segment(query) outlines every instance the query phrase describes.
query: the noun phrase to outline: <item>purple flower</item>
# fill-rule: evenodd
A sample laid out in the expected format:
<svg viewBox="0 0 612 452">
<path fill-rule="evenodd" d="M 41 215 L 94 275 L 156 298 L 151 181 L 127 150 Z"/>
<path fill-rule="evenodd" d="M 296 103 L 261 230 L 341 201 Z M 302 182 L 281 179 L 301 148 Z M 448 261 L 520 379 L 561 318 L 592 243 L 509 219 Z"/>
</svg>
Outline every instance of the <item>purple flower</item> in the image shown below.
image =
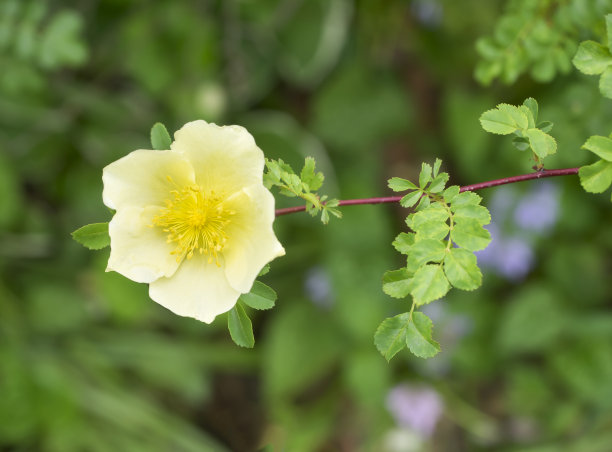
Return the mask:
<svg viewBox="0 0 612 452">
<path fill-rule="evenodd" d="M 559 205 L 559 191 L 556 185 L 552 183 L 543 181 L 533 190 L 521 200 L 514 212 L 514 219 L 517 225 L 523 229 L 535 231 L 541 233 L 548 231 L 555 223 L 558 217 Z"/>
<path fill-rule="evenodd" d="M 432 388 L 421 386 L 414 386 L 406 384 L 401 384 L 391 389 L 387 396 L 386 403 L 387 408 L 393 417 L 398 426 L 403 427 L 407 427 L 424 437 L 429 437 L 433 434 L 436 425 L 443 411 L 443 401 L 437 392 Z"/>
</svg>

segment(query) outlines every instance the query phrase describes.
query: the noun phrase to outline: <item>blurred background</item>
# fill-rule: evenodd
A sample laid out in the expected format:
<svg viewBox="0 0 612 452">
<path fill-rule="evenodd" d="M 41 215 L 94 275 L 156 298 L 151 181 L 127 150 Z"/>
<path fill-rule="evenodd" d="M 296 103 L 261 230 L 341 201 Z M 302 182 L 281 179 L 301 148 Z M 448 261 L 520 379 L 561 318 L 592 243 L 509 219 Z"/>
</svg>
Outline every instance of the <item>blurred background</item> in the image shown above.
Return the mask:
<svg viewBox="0 0 612 452">
<path fill-rule="evenodd" d="M 389 195 L 386 181 L 391 175 L 415 179 L 422 162 L 442 158 L 453 184 L 469 184 L 531 171 L 528 156 L 479 128 L 478 115 L 502 101 L 518 104 L 531 95 L 540 102 L 540 119 L 553 121 L 560 150 L 545 163 L 547 168 L 574 167 L 595 161 L 581 146 L 589 135 L 612 133 L 612 104 L 598 93 L 597 78 L 580 75 L 570 63 L 580 40 L 605 40 L 604 14 L 612 11 L 612 1 L 554 0 L 210 0 L 204 1 L 84 0 L 80 1 L 0 0 L 0 450 L 5 451 L 340 451 L 548 451 L 605 452 L 612 450 L 612 361 L 611 206 L 607 195 L 585 195 L 576 176 L 529 182 L 480 192 L 492 213 L 492 245 L 479 254 L 485 285 L 473 294 L 456 290 L 425 308 L 443 350 L 434 360 L 420 360 L 403 350 L 389 365 L 372 345 L 375 329 L 384 318 L 410 309 L 408 303 L 389 298 L 381 290 L 382 273 L 402 265 L 390 242 L 404 227 L 405 210 L 391 205 L 345 207 L 344 218 L 325 227 L 304 213 L 278 218 L 274 227 L 287 252 L 263 279 L 280 294 L 276 308 L 269 312 L 252 312 L 257 344 L 251 351 L 233 345 L 222 315 L 210 326 L 174 315 L 147 298 L 147 286 L 104 271 L 109 250 L 90 252 L 71 240 L 70 232 L 87 223 L 108 221 L 111 215 L 101 202 L 101 168 L 133 150 L 150 148 L 148 130 L 158 120 L 172 132 L 193 119 L 246 126 L 269 158 L 281 158 L 299 168 L 305 156 L 313 155 L 326 176 L 323 192 L 342 199 Z M 292 205 L 289 199 L 278 199 L 279 207 Z"/>
</svg>

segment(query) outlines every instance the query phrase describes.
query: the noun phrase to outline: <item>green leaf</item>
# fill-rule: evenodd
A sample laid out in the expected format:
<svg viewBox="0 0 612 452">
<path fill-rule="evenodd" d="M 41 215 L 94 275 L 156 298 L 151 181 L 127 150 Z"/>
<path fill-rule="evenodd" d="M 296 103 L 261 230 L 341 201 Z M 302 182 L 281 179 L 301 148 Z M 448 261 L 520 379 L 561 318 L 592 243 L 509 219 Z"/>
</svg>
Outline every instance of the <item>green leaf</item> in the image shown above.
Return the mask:
<svg viewBox="0 0 612 452">
<path fill-rule="evenodd" d="M 416 240 L 421 241 L 425 239 L 429 239 L 442 240 L 448 235 L 449 231 L 449 226 L 446 222 L 432 221 L 428 221 L 420 224 L 415 230 L 416 232 Z"/>
<path fill-rule="evenodd" d="M 150 133 L 150 137 L 152 146 L 154 150 L 169 150 L 171 146 L 172 141 L 170 136 L 164 124 L 158 122 L 153 125 Z"/>
<path fill-rule="evenodd" d="M 270 271 L 270 264 L 266 264 L 260 271 L 258 275 L 258 276 L 262 276 L 266 274 Z"/>
<path fill-rule="evenodd" d="M 305 162 L 300 175 L 301 181 L 307 186 L 310 191 L 317 191 L 322 185 L 324 180 L 324 176 L 322 172 L 315 173 L 315 159 L 312 157 L 306 157 Z"/>
<path fill-rule="evenodd" d="M 433 168 L 433 175 L 434 179 L 438 176 L 439 170 L 441 166 L 442 162 L 442 160 L 438 158 L 436 158 Z"/>
<path fill-rule="evenodd" d="M 422 224 L 428 222 L 445 222 L 449 217 L 449 212 L 444 206 L 439 203 L 434 203 L 428 207 L 416 213 L 412 217 L 412 223 L 410 227 L 414 229 L 420 227 L 418 226 Z"/>
<path fill-rule="evenodd" d="M 608 67 L 603 73 L 600 78 L 599 83 L 599 88 L 602 95 L 607 98 L 612 99 L 612 67 Z"/>
<path fill-rule="evenodd" d="M 423 162 L 421 171 L 419 175 L 419 186 L 420 188 L 424 188 L 427 184 L 427 183 L 431 181 L 432 177 L 432 168 L 430 164 L 424 163 Z"/>
<path fill-rule="evenodd" d="M 601 158 L 609 162 L 612 162 L 612 139 L 608 137 L 598 136 L 590 136 L 582 147 L 584 149 L 586 149 L 594 153 Z"/>
<path fill-rule="evenodd" d="M 409 190 L 415 190 L 419 188 L 415 184 L 408 180 L 397 177 L 394 177 L 388 180 L 388 185 L 393 191 L 398 192 Z"/>
<path fill-rule="evenodd" d="M 481 203 L 482 198 L 477 194 L 471 191 L 465 191 L 455 196 L 452 200 L 451 207 L 451 211 L 455 212 L 455 211 L 464 206 L 469 205 L 477 205 Z"/>
<path fill-rule="evenodd" d="M 470 251 L 477 251 L 486 248 L 491 239 L 490 234 L 478 221 L 472 218 L 462 218 L 456 220 L 453 230 L 451 230 L 450 236 L 452 241 L 459 246 L 465 248 Z"/>
<path fill-rule="evenodd" d="M 490 213 L 486 207 L 479 205 L 464 205 L 456 209 L 454 215 L 455 221 L 460 221 L 465 218 L 471 218 L 477 221 L 482 225 L 488 224 L 491 219 Z"/>
<path fill-rule="evenodd" d="M 383 275 L 383 292 L 388 295 L 395 298 L 405 298 L 410 292 L 410 282 L 413 275 L 405 268 L 396 270 L 388 271 Z"/>
<path fill-rule="evenodd" d="M 424 240 L 417 241 L 410 249 L 408 256 L 408 261 L 410 261 L 412 265 L 419 267 L 424 264 L 430 262 L 440 262 L 444 257 L 446 249 L 446 244 L 440 240 L 428 239 L 422 239 Z"/>
<path fill-rule="evenodd" d="M 605 17 L 606 27 L 606 31 L 608 46 L 608 50 L 612 51 L 612 14 L 607 14 Z"/>
<path fill-rule="evenodd" d="M 249 293 L 243 294 L 240 295 L 239 299 L 247 305 L 254 309 L 261 310 L 266 310 L 274 307 L 277 296 L 276 292 L 270 287 L 259 281 L 255 281 Z"/>
<path fill-rule="evenodd" d="M 86 225 L 76 230 L 71 234 L 74 240 L 91 250 L 98 250 L 106 247 L 110 245 L 110 238 L 108 228 L 110 223 L 96 223 L 92 224 Z"/>
<path fill-rule="evenodd" d="M 420 268 L 414 275 L 411 284 L 411 293 L 414 298 L 414 302 L 418 306 L 425 304 L 438 299 L 444 296 L 450 288 L 449 282 L 444 273 L 441 265 L 435 265 L 429 264 Z"/>
<path fill-rule="evenodd" d="M 574 65 L 577 69 L 585 74 L 592 75 L 603 73 L 608 66 L 612 63 L 612 56 L 607 48 L 601 44 L 593 41 L 585 41 L 580 44 L 577 52 L 572 61 Z"/>
<path fill-rule="evenodd" d="M 593 193 L 600 193 L 606 190 L 612 183 L 612 163 L 604 160 L 599 160 L 593 164 L 581 167 L 579 170 L 579 176 L 581 184 L 585 190 L 585 191 Z"/>
<path fill-rule="evenodd" d="M 395 239 L 392 244 L 397 251 L 403 254 L 408 254 L 410 247 L 414 244 L 415 240 L 415 233 L 409 233 L 401 232 Z"/>
<path fill-rule="evenodd" d="M 458 248 L 451 248 L 450 252 L 445 255 L 444 262 L 444 271 L 451 285 L 460 289 L 470 291 L 479 287 L 482 282 L 482 275 L 480 270 L 477 265 L 477 260 L 474 254 L 464 249 Z"/>
<path fill-rule="evenodd" d="M 388 362 L 401 350 L 406 346 L 406 330 L 410 321 L 409 313 L 404 313 L 399 315 L 385 319 L 379 326 L 376 331 L 374 338 L 375 346 Z"/>
<path fill-rule="evenodd" d="M 541 130 L 545 133 L 549 133 L 552 129 L 554 125 L 551 121 L 543 121 L 538 124 L 537 123 L 537 128 Z"/>
<path fill-rule="evenodd" d="M 241 304 L 237 303 L 229 312 L 228 317 L 228 327 L 232 340 L 238 345 L 242 347 L 251 348 L 253 347 L 255 342 L 252 327 L 252 323 Z"/>
<path fill-rule="evenodd" d="M 436 341 L 432 339 L 432 329 L 433 325 L 431 320 L 424 314 L 420 312 L 413 312 L 411 322 L 410 322 L 406 331 L 406 344 L 412 353 L 418 357 L 423 358 L 430 358 L 436 355 L 440 350 L 440 346 Z"/>
<path fill-rule="evenodd" d="M 448 182 L 449 178 L 449 174 L 444 172 L 439 174 L 434 178 L 429 187 L 428 190 L 431 193 L 438 193 L 444 190 L 445 184 Z"/>
<path fill-rule="evenodd" d="M 499 110 L 507 113 L 512 119 L 514 123 L 518 129 L 524 129 L 528 128 L 529 122 L 527 115 L 522 111 L 520 107 L 502 103 L 497 106 Z"/>
<path fill-rule="evenodd" d="M 413 206 L 418 202 L 421 197 L 423 193 L 419 190 L 417 190 L 408 194 L 401 198 L 400 203 L 401 207 L 409 208 Z"/>
<path fill-rule="evenodd" d="M 523 137 L 514 137 L 512 141 L 513 146 L 520 151 L 524 151 L 530 148 L 529 140 L 527 138 Z"/>
<path fill-rule="evenodd" d="M 530 97 L 523 102 L 523 105 L 529 109 L 531 113 L 533 119 L 534 125 L 529 124 L 531 125 L 528 127 L 535 127 L 535 123 L 537 123 L 538 113 L 538 109 L 539 109 L 537 101 L 534 98 Z"/>
<path fill-rule="evenodd" d="M 497 109 L 493 109 L 485 112 L 480 116 L 480 122 L 483 129 L 488 132 L 496 134 L 505 135 L 512 133 L 517 129 L 517 126 L 511 115 L 504 111 Z"/>
<path fill-rule="evenodd" d="M 454 185 L 445 189 L 443 193 L 443 197 L 445 202 L 449 204 L 453 202 L 454 198 L 460 193 L 460 187 L 456 185 Z"/>
<path fill-rule="evenodd" d="M 541 129 L 533 128 L 529 129 L 525 132 L 529 140 L 530 145 L 533 151 L 539 158 L 543 158 L 547 156 L 556 152 L 557 146 L 556 142 L 553 137 L 545 133 Z"/>
</svg>

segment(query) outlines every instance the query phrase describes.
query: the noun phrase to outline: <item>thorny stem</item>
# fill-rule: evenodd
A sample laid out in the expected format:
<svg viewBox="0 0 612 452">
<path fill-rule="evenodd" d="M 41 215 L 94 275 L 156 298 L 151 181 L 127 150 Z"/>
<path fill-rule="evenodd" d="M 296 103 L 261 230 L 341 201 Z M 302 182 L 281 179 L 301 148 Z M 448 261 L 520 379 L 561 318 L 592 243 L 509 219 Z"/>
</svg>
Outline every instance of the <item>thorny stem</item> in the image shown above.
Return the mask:
<svg viewBox="0 0 612 452">
<path fill-rule="evenodd" d="M 478 183 L 461 187 L 459 192 L 472 191 L 529 180 L 551 177 L 571 175 L 578 174 L 579 168 L 570 168 L 550 170 L 544 170 L 526 174 Z M 343 200 L 339 201 L 339 206 L 371 204 L 392 203 L 399 202 L 402 196 L 391 196 L 389 197 L 381 197 Z M 305 210 L 305 206 L 297 206 L 288 208 L 276 209 L 276 216 L 286 215 L 291 213 L 300 212 Z"/>
</svg>

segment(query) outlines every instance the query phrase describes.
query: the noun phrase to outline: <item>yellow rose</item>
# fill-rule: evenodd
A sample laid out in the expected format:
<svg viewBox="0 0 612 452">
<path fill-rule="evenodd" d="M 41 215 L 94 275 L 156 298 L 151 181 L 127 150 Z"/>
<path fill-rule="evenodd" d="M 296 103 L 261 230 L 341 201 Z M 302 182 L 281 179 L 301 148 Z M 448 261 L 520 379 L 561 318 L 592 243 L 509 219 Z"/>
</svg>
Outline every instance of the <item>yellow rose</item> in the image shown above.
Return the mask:
<svg viewBox="0 0 612 452">
<path fill-rule="evenodd" d="M 192 317 L 210 324 L 217 315 L 232 309 L 241 293 L 248 293 L 256 277 L 265 264 L 284 253 L 284 249 L 275 236 L 272 227 L 275 216 L 273 195 L 262 185 L 264 156 L 249 133 L 240 126 L 219 126 L 201 120 L 187 123 L 177 133 L 169 151 L 137 150 L 105 167 L 103 171 L 103 202 L 116 212 L 109 225 L 111 251 L 107 271 L 115 271 L 134 281 L 149 284 L 149 295 L 153 300 L 179 315 Z"/>
</svg>

